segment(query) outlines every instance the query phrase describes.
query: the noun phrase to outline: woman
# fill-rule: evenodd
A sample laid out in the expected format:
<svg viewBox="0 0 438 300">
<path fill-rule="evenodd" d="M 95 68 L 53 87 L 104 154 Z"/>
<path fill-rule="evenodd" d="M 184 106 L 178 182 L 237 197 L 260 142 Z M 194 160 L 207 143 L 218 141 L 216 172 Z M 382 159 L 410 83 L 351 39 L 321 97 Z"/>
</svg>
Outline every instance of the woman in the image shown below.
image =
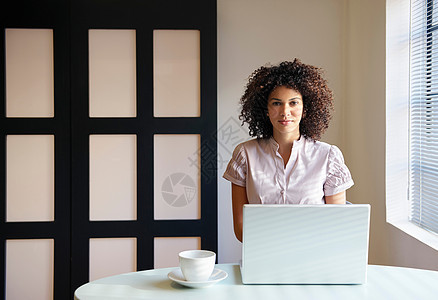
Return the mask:
<svg viewBox="0 0 438 300">
<path fill-rule="evenodd" d="M 317 140 L 328 127 L 333 107 L 333 95 L 321 73 L 320 69 L 303 63 L 296 58 L 293 62 L 283 62 L 276 66 L 260 67 L 250 77 L 245 92 L 240 101 L 242 108 L 239 118 L 249 124 L 249 135 L 256 138 L 238 145 L 235 149 L 223 177 L 232 183 L 232 192 L 234 232 L 238 240 L 242 241 L 242 216 L 244 204 L 346 204 L 345 191 L 354 184 L 341 152 L 337 147 Z"/>
</svg>

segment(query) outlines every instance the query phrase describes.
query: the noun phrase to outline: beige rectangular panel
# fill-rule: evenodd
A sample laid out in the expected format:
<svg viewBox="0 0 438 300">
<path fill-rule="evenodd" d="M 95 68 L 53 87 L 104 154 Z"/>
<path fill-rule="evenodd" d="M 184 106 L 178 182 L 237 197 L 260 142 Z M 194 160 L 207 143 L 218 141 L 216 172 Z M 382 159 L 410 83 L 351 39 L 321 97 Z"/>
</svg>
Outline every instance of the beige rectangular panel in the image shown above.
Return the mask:
<svg viewBox="0 0 438 300">
<path fill-rule="evenodd" d="M 154 135 L 154 219 L 200 219 L 200 135 L 196 134 L 187 134 L 173 135 L 168 134 L 164 135 Z"/>
<path fill-rule="evenodd" d="M 188 250 L 201 249 L 201 241 L 200 237 L 161 237 L 159 238 L 154 238 L 154 268 L 158 268 L 177 267 L 179 264 L 179 259 L 178 255 L 180 251 Z"/>
<path fill-rule="evenodd" d="M 90 117 L 136 117 L 136 30 L 98 30 L 94 29 L 89 31 L 89 113 Z"/>
<path fill-rule="evenodd" d="M 24 299 L 41 300 L 48 300 L 53 299 L 54 258 L 54 239 L 27 239 L 25 240 L 6 240 L 6 300 Z"/>
<path fill-rule="evenodd" d="M 94 221 L 101 220 L 135 220 L 137 213 L 137 164 L 136 135 L 90 135 L 90 179 L 89 183 L 90 191 L 90 220 Z"/>
<path fill-rule="evenodd" d="M 25 221 L 54 221 L 54 135 L 7 135 L 6 144 L 7 157 L 6 188 L 6 222 Z"/>
<path fill-rule="evenodd" d="M 90 251 L 89 260 L 89 279 L 90 281 L 109 276 L 136 271 L 137 253 L 137 238 L 92 238 L 89 242 Z"/>
<path fill-rule="evenodd" d="M 153 57 L 154 71 L 154 117 L 200 117 L 200 30 L 154 30 L 153 39 L 153 49 L 154 53 Z"/>
<path fill-rule="evenodd" d="M 54 117 L 54 77 L 53 42 L 53 29 L 19 29 L 7 28 L 5 31 L 6 55 L 6 117 Z"/>
</svg>

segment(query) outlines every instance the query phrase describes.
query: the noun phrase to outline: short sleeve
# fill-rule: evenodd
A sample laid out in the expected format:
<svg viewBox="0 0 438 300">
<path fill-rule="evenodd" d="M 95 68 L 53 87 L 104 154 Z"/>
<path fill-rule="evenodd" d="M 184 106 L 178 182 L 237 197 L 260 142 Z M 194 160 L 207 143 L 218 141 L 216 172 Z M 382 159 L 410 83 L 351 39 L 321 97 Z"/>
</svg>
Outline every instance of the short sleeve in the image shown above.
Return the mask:
<svg viewBox="0 0 438 300">
<path fill-rule="evenodd" d="M 223 178 L 237 185 L 244 187 L 246 186 L 247 162 L 247 158 L 243 144 L 239 144 L 234 150 L 231 158 L 223 175 Z"/>
<path fill-rule="evenodd" d="M 351 187 L 354 183 L 350 172 L 346 165 L 345 165 L 343 156 L 341 152 L 338 147 L 332 145 L 328 156 L 327 175 L 326 181 L 324 185 L 324 193 L 327 197 L 344 191 Z"/>
</svg>

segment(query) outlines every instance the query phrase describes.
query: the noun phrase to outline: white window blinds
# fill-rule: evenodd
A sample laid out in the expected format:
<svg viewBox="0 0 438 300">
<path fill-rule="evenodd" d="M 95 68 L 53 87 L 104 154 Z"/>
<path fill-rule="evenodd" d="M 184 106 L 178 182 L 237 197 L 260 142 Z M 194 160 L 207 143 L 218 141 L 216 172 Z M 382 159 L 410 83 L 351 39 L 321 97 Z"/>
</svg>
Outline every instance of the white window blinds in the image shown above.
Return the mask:
<svg viewBox="0 0 438 300">
<path fill-rule="evenodd" d="M 438 0 L 411 0 L 411 38 L 410 61 L 410 186 L 409 190 L 410 204 L 410 221 L 425 229 L 438 233 Z"/>
</svg>

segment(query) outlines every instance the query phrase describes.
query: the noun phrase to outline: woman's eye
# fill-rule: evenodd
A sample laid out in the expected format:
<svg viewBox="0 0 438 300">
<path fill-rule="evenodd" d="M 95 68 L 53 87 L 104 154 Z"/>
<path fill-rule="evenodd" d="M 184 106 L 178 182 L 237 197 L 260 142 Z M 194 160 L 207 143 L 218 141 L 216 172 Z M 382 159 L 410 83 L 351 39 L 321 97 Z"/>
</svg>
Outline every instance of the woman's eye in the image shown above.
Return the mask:
<svg viewBox="0 0 438 300">
<path fill-rule="evenodd" d="M 279 102 L 273 102 L 274 107 L 275 106 L 278 106 L 282 104 Z"/>
</svg>

